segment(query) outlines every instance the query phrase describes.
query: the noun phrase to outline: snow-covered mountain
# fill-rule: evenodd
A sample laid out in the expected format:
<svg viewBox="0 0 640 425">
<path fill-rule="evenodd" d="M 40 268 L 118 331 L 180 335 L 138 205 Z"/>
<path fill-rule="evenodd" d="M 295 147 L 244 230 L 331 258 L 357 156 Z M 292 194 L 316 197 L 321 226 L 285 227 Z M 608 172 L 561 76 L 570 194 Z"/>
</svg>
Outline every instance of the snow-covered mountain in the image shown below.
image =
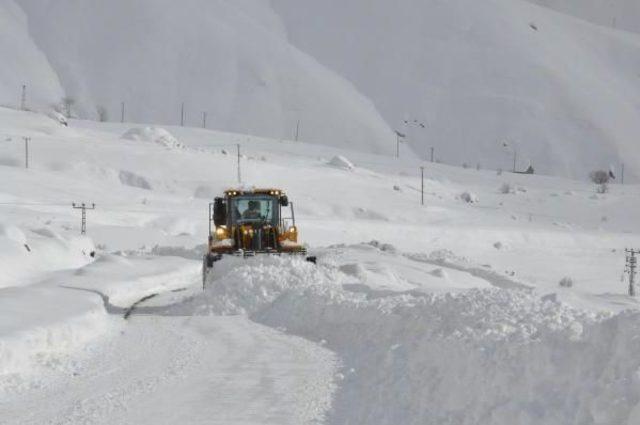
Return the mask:
<svg viewBox="0 0 640 425">
<path fill-rule="evenodd" d="M 0 68 L 0 104 L 18 106 L 21 102 L 22 85 L 29 82 L 30 104 L 41 104 L 60 99 L 64 94 L 57 75 L 49 65 L 46 57 L 34 44 L 29 34 L 27 26 L 27 18 L 22 10 L 12 0 L 0 1 L 0 58 L 2 58 Z"/>
<path fill-rule="evenodd" d="M 638 175 L 640 159 L 634 145 L 640 130 L 638 116 L 640 49 L 640 36 L 611 30 L 519 0 L 401 0 L 393 2 L 382 0 L 324 1 L 274 0 L 274 6 L 285 22 L 292 42 L 349 79 L 372 100 L 391 125 L 400 126 L 404 117 L 428 122 L 426 131 L 414 125 L 407 130 L 418 154 L 427 156 L 429 147 L 435 146 L 437 157 L 446 163 L 511 168 L 513 144 L 519 152 L 519 168 L 525 168 L 531 160 L 537 171 L 584 178 L 590 170 L 626 161 L 628 174 L 631 169 Z M 503 150 L 504 141 L 511 146 Z"/>
<path fill-rule="evenodd" d="M 640 35 L 608 29 L 522 0 L 401 0 L 392 3 L 381 0 L 322 1 L 278 0 L 204 1 L 141 0 L 137 1 L 7 0 L 2 6 L 0 18 L 10 23 L 0 29 L 8 34 L 0 43 L 10 66 L 0 71 L 0 104 L 18 104 L 21 84 L 29 85 L 29 101 L 35 105 L 51 105 L 65 95 L 75 98 L 74 111 L 81 117 L 95 119 L 103 107 L 112 121 L 119 121 L 123 101 L 128 121 L 176 124 L 181 121 L 181 106 L 184 101 L 187 125 L 200 126 L 205 110 L 209 128 L 286 139 L 298 137 L 306 141 L 393 155 L 395 151 L 392 128 L 406 133 L 416 154 L 427 159 L 433 146 L 436 158 L 449 164 L 511 169 L 515 150 L 520 170 L 532 163 L 537 172 L 583 178 L 593 169 L 626 164 L 627 181 L 640 174 L 640 156 L 634 146 L 640 123 L 637 118 L 640 94 Z M 620 13 L 633 23 L 639 6 L 627 0 L 619 0 L 610 9 L 596 2 L 531 0 L 601 24 Z"/>
<path fill-rule="evenodd" d="M 640 32 L 640 3 L 636 0 L 532 0 L 528 0 L 534 3 L 554 9 L 560 12 L 569 14 L 592 22 L 601 25 L 628 31 Z"/>
<path fill-rule="evenodd" d="M 59 78 L 65 93 L 76 100 L 75 111 L 80 117 L 96 119 L 98 107 L 105 108 L 112 121 L 121 119 L 121 102 L 125 103 L 126 121 L 174 124 L 181 122 L 181 103 L 185 103 L 186 125 L 199 126 L 206 110 L 208 127 L 293 140 L 298 121 L 300 139 L 318 143 L 330 143 L 378 152 L 393 153 L 393 134 L 373 105 L 344 80 L 289 44 L 277 17 L 263 0 L 219 1 L 189 0 L 178 2 L 166 0 L 116 1 L 18 0 L 28 18 L 28 30 L 33 43 L 26 43 L 31 51 L 34 43 L 47 57 L 52 69 Z M 41 94 L 40 85 L 58 82 L 48 77 L 45 81 L 26 75 L 23 79 L 33 93 L 45 98 L 51 103 L 59 101 L 61 93 L 48 85 L 46 95 Z M 8 79 L 9 88 L 2 93 L 2 101 L 7 104 L 17 96 L 14 79 Z M 23 67 L 12 69 L 20 76 Z"/>
</svg>

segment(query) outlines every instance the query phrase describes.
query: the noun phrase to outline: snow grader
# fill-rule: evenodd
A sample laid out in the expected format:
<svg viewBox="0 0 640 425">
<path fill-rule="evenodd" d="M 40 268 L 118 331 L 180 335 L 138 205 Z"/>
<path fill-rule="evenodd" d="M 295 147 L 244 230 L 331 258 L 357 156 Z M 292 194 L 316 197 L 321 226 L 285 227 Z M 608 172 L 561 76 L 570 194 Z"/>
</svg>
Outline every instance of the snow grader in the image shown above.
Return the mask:
<svg viewBox="0 0 640 425">
<path fill-rule="evenodd" d="M 208 220 L 209 224 L 209 232 L 207 250 L 203 258 L 203 289 L 206 284 L 209 273 L 213 270 L 214 264 L 229 256 L 245 258 L 260 255 L 294 255 L 306 257 L 306 261 L 316 263 L 316 258 L 308 255 L 305 246 L 298 241 L 298 231 L 293 204 L 281 189 L 231 189 L 224 192 L 224 196 L 216 198 L 209 206 Z M 284 217 L 285 208 L 289 208 L 290 216 Z"/>
</svg>

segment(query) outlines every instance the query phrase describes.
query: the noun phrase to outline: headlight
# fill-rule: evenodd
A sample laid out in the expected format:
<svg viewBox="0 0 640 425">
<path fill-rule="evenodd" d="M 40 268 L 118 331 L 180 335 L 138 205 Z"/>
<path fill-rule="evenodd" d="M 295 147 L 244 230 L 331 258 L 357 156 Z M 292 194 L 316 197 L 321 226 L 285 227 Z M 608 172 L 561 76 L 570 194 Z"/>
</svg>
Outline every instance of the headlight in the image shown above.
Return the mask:
<svg viewBox="0 0 640 425">
<path fill-rule="evenodd" d="M 293 242 L 297 242 L 298 236 L 298 231 L 296 227 L 294 225 L 287 230 L 287 236 L 286 234 L 287 239 L 288 239 Z"/>
<path fill-rule="evenodd" d="M 226 227 L 220 226 L 222 227 L 217 227 L 215 231 L 216 238 L 219 240 L 223 240 L 228 239 L 228 233 Z"/>
</svg>

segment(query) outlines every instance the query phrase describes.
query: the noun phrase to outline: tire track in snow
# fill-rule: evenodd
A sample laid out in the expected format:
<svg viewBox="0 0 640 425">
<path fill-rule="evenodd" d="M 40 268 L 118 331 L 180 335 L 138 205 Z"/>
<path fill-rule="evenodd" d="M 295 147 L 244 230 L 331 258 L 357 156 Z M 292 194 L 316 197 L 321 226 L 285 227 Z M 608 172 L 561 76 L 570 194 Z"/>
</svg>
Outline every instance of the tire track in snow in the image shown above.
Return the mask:
<svg viewBox="0 0 640 425">
<path fill-rule="evenodd" d="M 468 266 L 450 261 L 443 258 L 432 258 L 423 254 L 403 254 L 403 256 L 413 261 L 451 269 L 468 273 L 475 277 L 477 277 L 486 281 L 493 286 L 498 288 L 505 289 L 533 290 L 533 287 L 524 284 L 508 277 L 493 270 L 472 266 Z"/>
<path fill-rule="evenodd" d="M 61 379 L 58 383 L 9 400 L 8 410 L 2 414 L 8 425 L 128 424 L 142 423 L 165 424 L 307 424 L 321 420 L 330 403 L 335 360 L 330 352 L 300 338 L 286 335 L 241 317 L 185 316 L 144 315 L 129 323 L 121 335 L 105 343 L 99 354 L 79 366 L 74 377 Z"/>
</svg>

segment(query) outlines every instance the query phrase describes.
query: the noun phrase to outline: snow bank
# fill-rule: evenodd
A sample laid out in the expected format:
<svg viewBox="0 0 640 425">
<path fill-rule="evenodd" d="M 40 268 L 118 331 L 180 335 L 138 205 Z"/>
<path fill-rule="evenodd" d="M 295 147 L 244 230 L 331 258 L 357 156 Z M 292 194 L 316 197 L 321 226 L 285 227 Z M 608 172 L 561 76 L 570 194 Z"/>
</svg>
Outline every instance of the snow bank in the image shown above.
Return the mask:
<svg viewBox="0 0 640 425">
<path fill-rule="evenodd" d="M 0 223 L 0 269 L 3 273 L 0 277 L 0 288 L 24 285 L 29 283 L 39 275 L 45 272 L 78 267 L 88 264 L 93 260 L 90 254 L 96 250 L 92 240 L 84 236 L 64 237 L 49 228 L 37 228 L 27 232 L 13 225 L 6 223 Z"/>
<path fill-rule="evenodd" d="M 327 164 L 330 166 L 340 169 L 348 171 L 352 171 L 355 167 L 353 163 L 345 157 L 340 155 L 336 156 L 334 156 Z"/>
<path fill-rule="evenodd" d="M 76 272 L 73 281 L 68 285 L 101 294 L 108 299 L 112 305 L 120 307 L 127 307 L 141 298 L 151 294 L 165 292 L 190 286 L 195 282 L 199 282 L 201 277 L 201 261 L 189 261 L 184 259 L 165 256 L 159 258 L 147 257 L 127 259 L 116 255 L 102 255 L 96 262 Z"/>
<path fill-rule="evenodd" d="M 479 200 L 477 195 L 473 193 L 469 192 L 464 192 L 459 195 L 459 199 L 467 203 L 477 203 Z"/>
<path fill-rule="evenodd" d="M 114 324 L 105 313 L 101 301 L 96 297 L 92 299 L 69 290 L 57 291 L 40 287 L 22 290 L 22 288 L 0 289 L 1 322 L 0 327 L 0 390 L 2 390 L 3 378 L 13 374 L 34 372 L 40 367 L 50 368 L 61 366 L 60 358 L 71 352 L 83 349 L 90 342 L 112 329 Z"/>
<path fill-rule="evenodd" d="M 403 424 L 553 424 L 582 423 L 633 424 L 640 418 L 637 406 L 640 401 L 640 359 L 636 355 L 640 347 L 640 313 L 625 313 L 612 317 L 599 316 L 571 309 L 548 297 L 541 299 L 527 291 L 491 289 L 477 289 L 455 294 L 392 295 L 369 300 L 365 295 L 344 290 L 341 285 L 348 277 L 336 269 L 312 266 L 296 259 L 258 259 L 222 266 L 207 295 L 209 300 L 198 308 L 201 313 L 249 314 L 254 320 L 318 341 L 326 340 L 329 347 L 340 354 L 344 363 L 344 381 L 334 403 L 333 419 L 334 423 Z M 350 280 L 359 273 L 350 273 Z"/>
<path fill-rule="evenodd" d="M 143 297 L 186 287 L 197 281 L 200 275 L 199 263 L 171 257 L 126 259 L 118 256 L 106 255 L 98 258 L 94 263 L 74 271 L 63 272 L 49 280 L 31 286 L 0 289 L 0 390 L 2 390 L 4 375 L 34 373 L 41 367 L 57 367 L 64 363 L 59 360 L 72 352 L 82 351 L 87 344 L 113 330 L 119 328 L 124 310 Z"/>
<path fill-rule="evenodd" d="M 32 370 L 37 365 L 45 365 L 54 357 L 80 347 L 106 330 L 107 323 L 101 303 L 97 300 L 89 300 L 64 290 L 55 290 L 49 285 L 26 286 L 34 283 L 46 273 L 84 266 L 92 261 L 93 242 L 85 237 L 66 238 L 47 228 L 34 229 L 28 232 L 13 225 L 0 223 L 0 269 L 2 273 L 0 280 L 0 376 L 13 373 Z"/>
<path fill-rule="evenodd" d="M 184 144 L 180 143 L 170 132 L 162 128 L 154 127 L 143 127 L 139 128 L 133 128 L 124 133 L 121 138 L 126 140 L 150 142 L 155 143 L 161 146 L 172 149 L 181 149 L 185 148 Z"/>
<path fill-rule="evenodd" d="M 146 190 L 152 190 L 153 186 L 148 178 L 136 172 L 131 171 L 127 169 L 120 169 L 83 161 L 71 162 L 67 162 L 63 160 L 56 160 L 47 164 L 47 168 L 52 171 L 64 173 L 73 176 L 74 179 L 81 179 L 84 181 L 91 181 L 98 182 L 102 184 L 116 184 Z"/>
</svg>

